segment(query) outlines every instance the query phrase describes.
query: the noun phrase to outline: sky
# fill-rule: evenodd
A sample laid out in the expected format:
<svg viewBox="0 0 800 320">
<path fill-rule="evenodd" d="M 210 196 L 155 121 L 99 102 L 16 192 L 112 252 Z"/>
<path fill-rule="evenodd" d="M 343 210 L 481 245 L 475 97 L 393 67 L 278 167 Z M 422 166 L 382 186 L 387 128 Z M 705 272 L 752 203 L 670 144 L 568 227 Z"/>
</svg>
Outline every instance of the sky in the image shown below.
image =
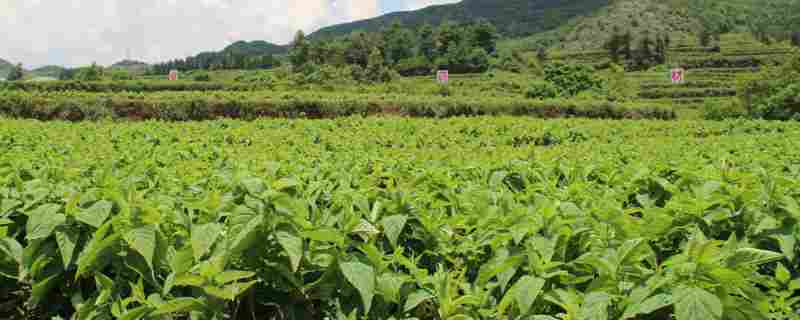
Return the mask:
<svg viewBox="0 0 800 320">
<path fill-rule="evenodd" d="M 0 58 L 15 63 L 20 62 L 29 68 L 47 65 L 80 66 L 95 63 L 107 65 L 129 58 L 152 63 L 189 56 L 203 51 L 218 50 L 237 40 L 264 40 L 280 44 L 288 43 L 298 29 L 310 33 L 324 26 L 368 18 L 395 11 L 419 9 L 429 5 L 457 2 L 459 0 L 0 0 Z"/>
</svg>

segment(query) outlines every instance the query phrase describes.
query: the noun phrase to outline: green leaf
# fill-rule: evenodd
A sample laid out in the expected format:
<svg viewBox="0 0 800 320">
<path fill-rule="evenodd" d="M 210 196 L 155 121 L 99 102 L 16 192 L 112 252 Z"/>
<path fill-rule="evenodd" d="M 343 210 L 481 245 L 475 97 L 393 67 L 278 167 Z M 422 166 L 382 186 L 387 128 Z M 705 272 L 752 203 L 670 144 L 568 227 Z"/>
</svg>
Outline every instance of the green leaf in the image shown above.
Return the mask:
<svg viewBox="0 0 800 320">
<path fill-rule="evenodd" d="M 722 319 L 723 309 L 720 299 L 716 296 L 700 288 L 680 288 L 674 293 L 675 301 L 675 314 L 676 320 L 717 320 Z"/>
<path fill-rule="evenodd" d="M 261 226 L 264 220 L 263 216 L 258 215 L 247 223 L 242 229 L 237 231 L 233 236 L 234 237 L 229 247 L 228 255 L 237 256 L 247 249 L 253 242 L 257 241 L 256 235 L 258 234 L 258 230 Z"/>
<path fill-rule="evenodd" d="M 72 261 L 74 256 L 74 252 L 78 238 L 77 232 L 69 232 L 70 230 L 59 230 L 55 232 L 55 236 L 61 255 L 64 267 L 67 270 Z"/>
<path fill-rule="evenodd" d="M 23 264 L 22 263 L 23 255 L 23 248 L 15 239 L 6 237 L 4 238 L 0 238 L 0 252 L 5 256 L 10 258 L 14 261 L 19 265 Z"/>
<path fill-rule="evenodd" d="M 111 230 L 111 223 L 107 223 L 97 230 L 85 249 L 81 253 L 78 259 L 78 270 L 76 274 L 76 279 L 91 269 L 98 262 L 104 251 L 116 243 L 122 237 L 116 233 L 106 237 L 107 233 Z"/>
<path fill-rule="evenodd" d="M 348 282 L 355 287 L 361 296 L 365 310 L 365 314 L 369 313 L 374 295 L 375 289 L 375 275 L 374 270 L 372 267 L 359 262 L 349 262 L 340 264 L 341 270 Z"/>
<path fill-rule="evenodd" d="M 203 289 L 205 293 L 221 299 L 232 301 L 236 299 L 236 298 L 258 282 L 255 280 L 250 282 L 244 283 L 233 283 L 221 288 L 217 287 L 209 286 L 204 287 Z"/>
<path fill-rule="evenodd" d="M 174 280 L 174 286 L 178 286 L 202 287 L 206 283 L 206 279 L 198 275 L 186 274 L 184 275 L 176 276 Z"/>
<path fill-rule="evenodd" d="M 427 291 L 423 290 L 418 290 L 408 295 L 406 302 L 403 308 L 404 312 L 408 312 L 412 310 L 416 307 L 423 302 L 434 298 L 434 296 Z"/>
<path fill-rule="evenodd" d="M 303 239 L 297 234 L 295 230 L 288 228 L 280 230 L 275 233 L 278 243 L 282 246 L 289 258 L 292 272 L 297 272 L 298 269 L 303 256 L 303 252 L 304 248 Z"/>
<path fill-rule="evenodd" d="M 780 283 L 785 285 L 788 284 L 791 279 L 791 274 L 790 272 L 783 264 L 779 263 L 776 268 L 775 273 L 775 277 Z"/>
<path fill-rule="evenodd" d="M 61 275 L 59 274 L 55 274 L 33 284 L 31 291 L 31 295 L 28 302 L 33 305 L 37 305 L 49 292 L 51 288 L 59 283 L 58 281 L 54 281 Z"/>
<path fill-rule="evenodd" d="M 608 313 L 608 309 L 611 304 L 611 296 L 604 292 L 594 292 L 587 295 L 584 299 L 584 301 L 581 307 L 581 311 L 582 319 L 591 320 L 607 320 L 609 316 Z"/>
<path fill-rule="evenodd" d="M 284 178 L 273 182 L 272 187 L 274 189 L 280 191 L 288 189 L 293 188 L 300 185 L 300 182 L 294 179 L 288 178 Z"/>
<path fill-rule="evenodd" d="M 26 239 L 30 240 L 43 239 L 49 237 L 54 232 L 55 228 L 65 223 L 66 220 L 66 216 L 57 212 L 61 209 L 61 205 L 50 204 L 46 204 L 29 213 L 29 216 L 26 228 Z"/>
<path fill-rule="evenodd" d="M 255 272 L 243 271 L 226 271 L 214 277 L 215 282 L 219 284 L 227 284 L 236 281 L 248 278 L 255 276 Z"/>
<path fill-rule="evenodd" d="M 510 291 L 510 293 L 513 293 L 516 301 L 520 309 L 521 314 L 527 314 L 530 310 L 534 302 L 541 292 L 546 282 L 544 279 L 537 278 L 530 276 L 524 276 L 517 281 Z"/>
<path fill-rule="evenodd" d="M 327 230 L 317 230 L 305 232 L 301 232 L 303 237 L 314 241 L 326 242 L 330 242 L 339 245 L 344 245 L 345 238 L 343 234 L 337 230 L 329 229 Z"/>
<path fill-rule="evenodd" d="M 141 306 L 136 308 L 135 308 L 128 311 L 124 314 L 117 320 L 136 320 L 141 319 L 150 312 L 151 312 L 152 308 L 148 306 Z"/>
<path fill-rule="evenodd" d="M 751 248 L 744 248 L 740 249 L 737 249 L 733 255 L 726 260 L 726 264 L 731 268 L 756 266 L 780 260 L 784 258 L 782 254 L 770 251 Z"/>
<path fill-rule="evenodd" d="M 399 303 L 399 297 L 402 287 L 405 283 L 407 277 L 402 275 L 389 273 L 385 273 L 378 276 L 377 283 L 377 289 L 387 302 L 395 303 Z"/>
<path fill-rule="evenodd" d="M 172 300 L 168 301 L 159 306 L 154 312 L 150 314 L 152 316 L 169 315 L 169 314 L 184 313 L 184 314 L 193 311 L 200 311 L 204 309 L 204 304 L 200 300 L 193 298 L 179 298 Z"/>
<path fill-rule="evenodd" d="M 222 225 L 215 223 L 211 223 L 203 225 L 194 226 L 191 231 L 191 240 L 194 257 L 196 261 L 200 261 L 209 251 L 221 234 L 223 229 Z"/>
<path fill-rule="evenodd" d="M 87 209 L 76 212 L 75 219 L 79 221 L 94 227 L 99 228 L 106 220 L 110 215 L 113 207 L 113 203 L 108 201 L 103 200 L 97 202 L 93 205 Z"/>
<path fill-rule="evenodd" d="M 152 270 L 153 266 L 152 261 L 154 257 L 156 242 L 156 227 L 152 225 L 146 226 L 131 230 L 125 236 L 125 240 L 131 248 L 140 254 L 145 260 Z"/>
<path fill-rule="evenodd" d="M 393 246 L 397 246 L 397 241 L 399 237 L 407 222 L 408 217 L 405 215 L 396 215 L 392 216 L 386 217 L 381 220 L 381 224 L 388 239 Z"/>
</svg>

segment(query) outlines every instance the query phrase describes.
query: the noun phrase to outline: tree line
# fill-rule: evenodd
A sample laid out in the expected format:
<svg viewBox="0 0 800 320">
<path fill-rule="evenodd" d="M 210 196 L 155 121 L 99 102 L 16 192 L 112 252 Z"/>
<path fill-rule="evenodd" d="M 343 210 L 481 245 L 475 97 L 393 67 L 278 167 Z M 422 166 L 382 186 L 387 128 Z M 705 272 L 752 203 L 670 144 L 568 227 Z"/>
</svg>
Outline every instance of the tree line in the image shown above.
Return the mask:
<svg viewBox="0 0 800 320">
<path fill-rule="evenodd" d="M 224 52 L 218 53 L 215 52 L 211 53 L 201 53 L 196 56 L 172 60 L 162 63 L 152 65 L 148 71 L 149 74 L 162 75 L 167 74 L 172 70 L 184 71 L 197 70 L 232 70 L 236 69 L 241 70 L 269 69 L 280 65 L 280 60 L 271 54 L 253 56 L 245 54 L 240 54 L 228 52 Z"/>
<path fill-rule="evenodd" d="M 436 27 L 426 24 L 416 28 L 405 28 L 398 21 L 378 32 L 355 32 L 343 37 L 310 41 L 301 30 L 297 33 L 288 56 L 293 70 L 302 71 L 323 65 L 352 68 L 354 74 L 363 73 L 381 73 L 394 71 L 404 76 L 423 75 L 431 74 L 434 70 L 442 68 L 454 73 L 484 72 L 489 68 L 491 55 L 496 54 L 496 47 L 499 36 L 495 26 L 484 20 L 471 23 L 457 24 L 446 21 Z"/>
</svg>

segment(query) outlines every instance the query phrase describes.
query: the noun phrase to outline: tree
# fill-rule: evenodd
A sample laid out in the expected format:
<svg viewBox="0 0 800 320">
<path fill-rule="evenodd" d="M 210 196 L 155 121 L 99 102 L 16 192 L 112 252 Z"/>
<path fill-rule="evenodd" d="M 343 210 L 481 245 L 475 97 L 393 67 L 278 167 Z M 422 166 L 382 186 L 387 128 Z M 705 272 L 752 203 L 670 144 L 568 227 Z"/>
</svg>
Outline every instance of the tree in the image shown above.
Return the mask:
<svg viewBox="0 0 800 320">
<path fill-rule="evenodd" d="M 85 81 L 99 81 L 102 75 L 102 71 L 101 67 L 97 66 L 96 63 L 92 63 L 92 65 L 81 69 L 77 72 L 76 77 L 78 80 Z"/>
<path fill-rule="evenodd" d="M 396 20 L 388 29 L 384 30 L 382 34 L 385 45 L 384 52 L 386 60 L 392 64 L 395 64 L 400 61 L 412 57 L 414 53 L 412 43 L 414 43 L 413 35 L 410 30 L 402 28 L 401 24 Z"/>
<path fill-rule="evenodd" d="M 623 44 L 623 36 L 620 32 L 619 26 L 615 26 L 614 31 L 610 38 L 605 42 L 604 47 L 608 52 L 614 62 L 617 63 L 619 62 L 620 54 Z"/>
<path fill-rule="evenodd" d="M 489 54 L 493 54 L 496 50 L 496 43 L 499 36 L 496 27 L 492 24 L 486 20 L 482 19 L 472 28 L 473 38 L 473 46 L 482 48 L 485 52 Z"/>
<path fill-rule="evenodd" d="M 289 59 L 294 69 L 295 68 L 299 68 L 306 64 L 306 63 L 310 61 L 310 53 L 309 46 L 305 38 L 305 33 L 300 29 L 296 34 L 292 46 L 292 48 L 289 53 Z"/>
<path fill-rule="evenodd" d="M 21 63 L 18 63 L 10 72 L 7 77 L 8 82 L 9 81 L 17 81 L 21 80 L 24 76 L 24 70 Z"/>
<path fill-rule="evenodd" d="M 792 35 L 791 41 L 794 46 L 796 46 L 800 47 L 800 32 L 793 32 Z"/>
<path fill-rule="evenodd" d="M 428 61 L 434 61 L 436 57 L 436 39 L 435 32 L 432 26 L 427 23 L 421 27 L 418 32 L 419 42 L 419 53 L 425 57 Z"/>
</svg>

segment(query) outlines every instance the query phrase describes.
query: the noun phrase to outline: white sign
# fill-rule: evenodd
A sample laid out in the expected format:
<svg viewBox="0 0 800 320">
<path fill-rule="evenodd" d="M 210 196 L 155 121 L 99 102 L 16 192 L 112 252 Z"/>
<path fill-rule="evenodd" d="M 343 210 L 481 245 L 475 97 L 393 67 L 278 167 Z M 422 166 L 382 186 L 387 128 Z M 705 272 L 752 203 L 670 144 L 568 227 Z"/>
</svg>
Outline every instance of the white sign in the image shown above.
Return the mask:
<svg viewBox="0 0 800 320">
<path fill-rule="evenodd" d="M 449 71 L 447 70 L 439 70 L 437 73 L 437 81 L 441 84 L 448 84 L 449 80 Z"/>
<path fill-rule="evenodd" d="M 169 73 L 169 79 L 170 81 L 174 81 L 178 80 L 178 71 L 176 70 L 171 70 Z"/>
<path fill-rule="evenodd" d="M 681 68 L 677 69 L 675 69 L 671 70 L 671 79 L 673 84 L 683 84 L 685 81 L 685 70 Z"/>
</svg>

